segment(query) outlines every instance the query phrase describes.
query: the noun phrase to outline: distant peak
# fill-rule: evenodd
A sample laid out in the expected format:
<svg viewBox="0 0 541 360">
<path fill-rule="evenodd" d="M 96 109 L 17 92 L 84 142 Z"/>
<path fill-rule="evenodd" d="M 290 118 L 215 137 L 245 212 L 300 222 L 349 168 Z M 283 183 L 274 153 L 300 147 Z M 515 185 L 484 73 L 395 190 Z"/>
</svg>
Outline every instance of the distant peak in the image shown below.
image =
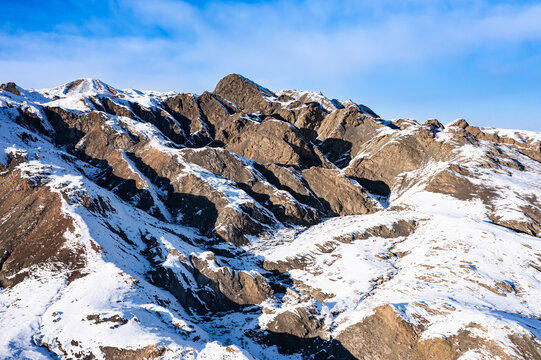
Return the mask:
<svg viewBox="0 0 541 360">
<path fill-rule="evenodd" d="M 1 84 L 0 86 L 0 90 L 4 90 L 16 95 L 20 96 L 21 94 L 19 90 L 19 87 L 13 82 L 7 82 L 9 83 Z"/>
<path fill-rule="evenodd" d="M 112 95 L 116 95 L 122 91 L 116 89 L 102 81 L 98 79 L 88 78 L 80 78 L 53 88 L 43 90 L 43 94 L 49 96 L 62 98 L 67 96 L 79 94 L 84 95 L 95 95 L 99 94 Z"/>
<path fill-rule="evenodd" d="M 295 99 L 304 103 L 309 103 L 313 102 L 318 104 L 324 109 L 329 112 L 339 109 L 344 107 L 342 103 L 338 100 L 334 99 L 329 99 L 320 91 L 315 92 L 307 91 L 287 90 L 283 90 L 278 93 L 289 96 Z"/>
<path fill-rule="evenodd" d="M 218 83 L 214 91 L 215 94 L 236 104 L 239 108 L 248 113 L 252 113 L 257 111 L 264 110 L 270 106 L 268 103 L 266 98 L 270 97 L 274 98 L 277 96 L 272 91 L 239 74 L 230 74 L 221 79 Z"/>
<path fill-rule="evenodd" d="M 66 88 L 68 92 L 77 89 L 77 92 L 85 92 L 95 90 L 98 92 L 107 91 L 113 93 L 119 92 L 109 85 L 98 79 L 88 78 L 81 78 L 83 79 L 78 79 L 66 84 Z"/>
<path fill-rule="evenodd" d="M 233 73 L 226 76 L 219 81 L 214 92 L 219 94 L 222 89 L 233 86 L 237 88 L 251 88 L 255 89 L 265 96 L 275 96 L 275 94 L 270 90 L 264 87 L 250 79 L 247 78 L 237 73 Z"/>
</svg>

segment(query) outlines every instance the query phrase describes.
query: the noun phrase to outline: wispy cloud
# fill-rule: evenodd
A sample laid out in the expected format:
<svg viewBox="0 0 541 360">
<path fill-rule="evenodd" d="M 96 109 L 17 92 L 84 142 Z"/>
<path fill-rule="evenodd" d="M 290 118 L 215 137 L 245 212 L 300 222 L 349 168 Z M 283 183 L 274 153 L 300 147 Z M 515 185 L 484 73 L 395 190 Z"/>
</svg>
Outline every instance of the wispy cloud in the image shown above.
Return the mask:
<svg viewBox="0 0 541 360">
<path fill-rule="evenodd" d="M 513 69 L 517 62 L 512 53 L 519 47 L 535 45 L 537 49 L 541 49 L 541 4 L 527 2 L 519 3 L 477 1 L 473 2 L 393 1 L 370 2 L 348 1 L 331 2 L 325 1 L 272 1 L 251 3 L 231 2 L 207 2 L 203 5 L 171 0 L 145 1 L 120 0 L 113 5 L 114 13 L 105 19 L 95 18 L 59 24 L 51 31 L 21 31 L 0 33 L 0 67 L 9 71 L 3 73 L 1 80 L 15 79 L 28 86 L 48 86 L 80 76 L 99 77 L 119 86 L 133 86 L 167 90 L 200 91 L 211 88 L 220 77 L 230 72 L 242 72 L 272 88 L 314 86 L 339 92 L 352 87 L 344 83 L 362 81 L 378 72 L 402 72 L 421 67 L 434 68 L 440 63 L 459 62 L 470 56 L 490 60 L 486 68 Z M 533 68 L 541 64 L 534 53 L 527 64 Z M 541 70 L 535 70 L 529 75 L 541 81 Z M 501 53 L 500 64 L 489 56 L 494 53 Z"/>
</svg>

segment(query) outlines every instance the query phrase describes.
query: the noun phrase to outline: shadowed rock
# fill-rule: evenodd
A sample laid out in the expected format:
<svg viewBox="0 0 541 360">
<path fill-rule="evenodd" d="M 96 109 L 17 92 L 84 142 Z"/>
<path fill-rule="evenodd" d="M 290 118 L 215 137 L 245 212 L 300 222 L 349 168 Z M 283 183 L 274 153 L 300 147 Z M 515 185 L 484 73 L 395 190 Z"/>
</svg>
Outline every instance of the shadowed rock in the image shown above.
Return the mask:
<svg viewBox="0 0 541 360">
<path fill-rule="evenodd" d="M 9 83 L 1 84 L 0 86 L 0 90 L 4 90 L 9 92 L 15 95 L 20 96 L 21 94 L 18 89 L 16 84 L 13 82 L 7 82 Z"/>
</svg>

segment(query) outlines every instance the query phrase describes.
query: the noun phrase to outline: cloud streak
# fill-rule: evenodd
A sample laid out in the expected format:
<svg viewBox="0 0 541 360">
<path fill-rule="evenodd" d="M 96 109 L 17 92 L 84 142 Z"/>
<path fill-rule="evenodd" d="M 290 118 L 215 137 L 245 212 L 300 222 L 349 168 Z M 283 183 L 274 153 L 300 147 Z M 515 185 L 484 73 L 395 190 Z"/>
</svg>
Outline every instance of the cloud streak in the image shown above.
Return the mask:
<svg viewBox="0 0 541 360">
<path fill-rule="evenodd" d="M 437 67 L 439 63 L 461 62 L 472 56 L 481 61 L 479 68 L 498 68 L 513 69 L 514 51 L 519 47 L 541 48 L 541 4 L 491 5 L 480 0 L 473 4 L 457 1 L 437 3 L 429 1 L 385 2 L 372 3 L 352 1 L 330 2 L 318 1 L 296 2 L 277 1 L 256 3 L 211 2 L 201 6 L 174 0 L 144 1 L 119 1 L 115 6 L 115 16 L 101 21 L 95 18 L 82 24 L 59 24 L 54 31 L 43 32 L 35 31 L 0 32 L 0 67 L 9 70 L 3 77 L 10 76 L 24 85 L 39 87 L 49 86 L 80 76 L 98 77 L 122 87 L 139 87 L 165 90 L 200 91 L 211 88 L 220 77 L 230 72 L 241 72 L 272 88 L 315 86 L 341 94 L 351 90 L 354 83 L 364 83 L 376 73 L 397 73 Z M 530 57 L 528 66 L 533 67 L 541 62 L 535 54 Z M 541 70 L 531 72 L 530 76 L 541 81 Z M 509 54 L 496 60 L 490 57 L 494 53 Z M 122 34 L 116 30 L 121 27 L 125 29 Z"/>
</svg>

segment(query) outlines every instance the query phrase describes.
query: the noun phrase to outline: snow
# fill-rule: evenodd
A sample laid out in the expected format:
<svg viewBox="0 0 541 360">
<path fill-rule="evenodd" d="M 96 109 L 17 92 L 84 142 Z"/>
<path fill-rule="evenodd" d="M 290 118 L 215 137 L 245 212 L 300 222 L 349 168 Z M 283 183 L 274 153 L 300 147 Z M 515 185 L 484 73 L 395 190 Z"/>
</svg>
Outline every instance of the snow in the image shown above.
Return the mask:
<svg viewBox="0 0 541 360">
<path fill-rule="evenodd" d="M 270 261 L 278 261 L 293 257 L 309 257 L 307 268 L 289 270 L 291 278 L 332 295 L 321 304 L 334 314 L 339 313 L 328 324 L 336 334 L 371 314 L 375 307 L 388 303 L 401 305 L 409 321 L 417 323 L 416 313 L 422 315 L 430 324 L 423 334 L 424 338 L 452 335 L 472 321 L 490 330 L 481 332 L 472 330 L 476 335 L 506 343 L 510 330 L 522 333 L 533 331 L 537 336 L 541 335 L 541 326 L 529 318 L 538 317 L 541 312 L 540 297 L 541 275 L 529 265 L 541 248 L 541 240 L 516 233 L 489 223 L 484 215 L 483 203 L 461 201 L 446 195 L 417 192 L 399 201 L 399 205 L 407 205 L 413 210 L 397 213 L 388 210 L 378 214 L 331 219 L 298 234 L 289 229 L 260 244 L 252 251 Z M 405 215 L 419 219 L 419 225 L 411 236 L 388 239 L 375 237 L 343 243 L 334 239 L 356 232 L 361 232 L 378 224 L 390 226 Z M 518 294 L 506 294 L 497 289 L 496 282 L 511 283 L 520 290 Z M 402 258 L 376 256 L 392 252 L 408 253 Z M 443 313 L 434 315 L 415 304 L 420 303 Z M 319 250 L 318 244 L 337 247 L 330 253 Z M 291 308 L 291 304 L 282 304 L 281 312 Z M 262 326 L 269 320 L 269 316 L 262 315 Z M 377 278 L 384 280 L 377 286 Z M 495 288 L 496 293 L 488 289 Z"/>
<path fill-rule="evenodd" d="M 493 134 L 503 138 L 506 138 L 514 140 L 519 143 L 541 143 L 541 132 L 532 131 L 524 130 L 506 129 L 489 127 L 478 127 L 482 132 L 486 134 Z M 457 122 L 465 119 L 458 119 L 450 123 L 445 126 L 446 128 L 451 127 L 455 127 Z"/>
<path fill-rule="evenodd" d="M 59 107 L 76 112 L 87 112 L 95 109 L 90 99 L 97 97 L 105 97 L 120 105 L 126 105 L 128 100 L 141 106 L 147 108 L 156 106 L 160 101 L 177 94 L 173 92 L 142 91 L 131 89 L 121 90 L 113 87 L 99 80 L 95 79 L 86 78 L 64 84 L 56 87 L 34 91 L 22 91 L 22 96 L 16 96 L 10 93 L 3 91 L 0 100 L 8 98 L 21 101 L 22 100 L 39 105 L 53 107 Z"/>
<path fill-rule="evenodd" d="M 328 112 L 332 112 L 344 107 L 341 102 L 335 99 L 331 100 L 326 97 L 320 92 L 303 91 L 289 90 L 282 90 L 276 93 L 277 96 L 286 95 L 291 97 L 296 100 L 306 104 L 312 102 L 318 103 L 322 108 Z"/>
<path fill-rule="evenodd" d="M 330 99 L 328 98 L 320 92 L 289 90 L 281 90 L 276 93 L 276 97 L 272 96 L 266 96 L 267 101 L 278 103 L 283 107 L 288 108 L 291 110 L 298 110 L 303 107 L 306 107 L 306 104 L 313 102 L 319 104 L 322 109 L 329 113 L 333 112 L 337 110 L 352 107 L 356 108 L 366 115 L 373 116 L 371 110 L 366 107 L 367 106 L 357 104 L 351 100 L 342 101 L 337 99 Z M 286 95 L 294 99 L 289 101 L 280 101 L 276 98 L 282 95 Z M 296 101 L 301 102 L 302 105 L 296 108 L 290 108 L 291 103 Z"/>
<path fill-rule="evenodd" d="M 40 319 L 50 303 L 55 300 L 57 293 L 57 289 L 61 287 L 65 281 L 63 277 L 52 270 L 48 271 L 43 269 L 39 278 L 32 278 L 10 289 L 5 289 L 0 292 L 0 321 L 2 325 L 2 333 L 0 337 L 0 357 L 7 358 L 12 357 L 25 357 L 39 359 L 49 358 L 48 354 L 34 347 L 29 343 L 35 331 L 39 329 L 40 323 Z"/>
<path fill-rule="evenodd" d="M 504 137 L 512 139 L 520 143 L 524 143 L 528 142 L 535 143 L 535 142 L 540 143 L 541 141 L 541 132 L 537 132 L 524 130 L 520 130 L 504 129 L 485 127 L 480 127 L 481 131 L 487 134 L 495 134 L 500 137 Z"/>
</svg>

